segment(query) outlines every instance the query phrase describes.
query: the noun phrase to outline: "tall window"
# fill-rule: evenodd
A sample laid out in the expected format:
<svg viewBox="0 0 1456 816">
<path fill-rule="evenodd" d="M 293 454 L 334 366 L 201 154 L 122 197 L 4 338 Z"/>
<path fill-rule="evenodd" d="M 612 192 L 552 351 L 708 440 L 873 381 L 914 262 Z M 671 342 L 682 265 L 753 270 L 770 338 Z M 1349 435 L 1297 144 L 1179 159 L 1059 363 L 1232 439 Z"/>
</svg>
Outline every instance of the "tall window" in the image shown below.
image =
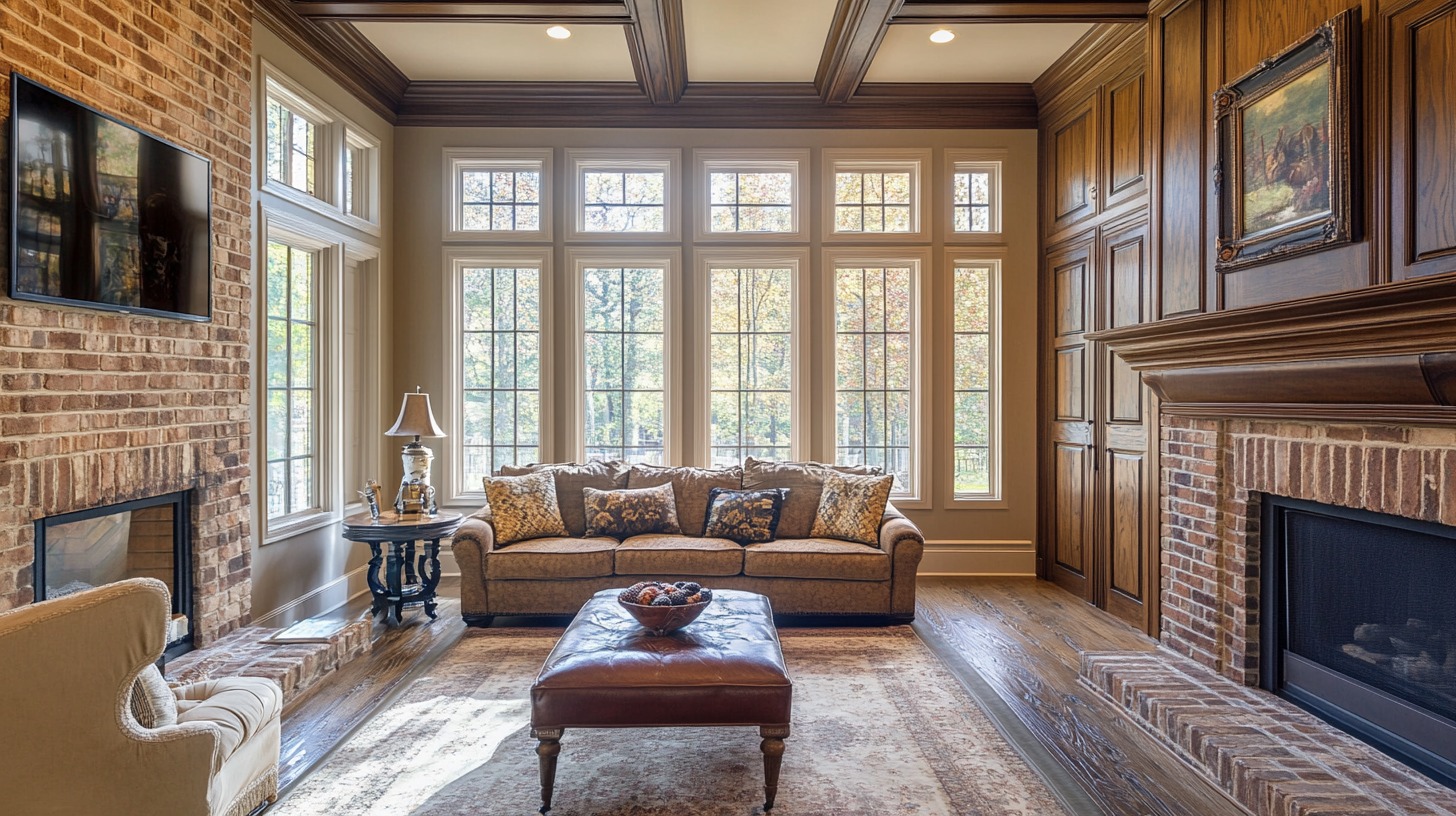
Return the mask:
<svg viewBox="0 0 1456 816">
<path fill-rule="evenodd" d="M 959 498 L 991 497 L 997 494 L 995 435 L 997 398 L 994 392 L 996 379 L 993 337 L 998 266 L 990 263 L 958 263 L 953 271 L 953 459 L 954 497 Z"/>
<path fill-rule="evenodd" d="M 917 367 L 914 340 L 915 314 L 915 271 L 911 266 L 839 266 L 834 272 L 835 328 L 835 427 L 836 463 L 876 465 L 895 477 L 894 493 L 914 495 L 918 487 L 912 463 L 916 403 L 913 392 Z"/>
<path fill-rule="evenodd" d="M 981 161 L 953 162 L 951 191 L 952 231 L 958 233 L 1000 233 L 999 195 L 1001 162 Z"/>
<path fill-rule="evenodd" d="M 284 243 L 271 241 L 267 244 L 265 297 L 267 316 L 265 366 L 266 395 L 265 408 L 266 444 L 266 514 L 269 521 L 319 507 L 320 501 L 317 480 L 318 403 L 316 398 L 318 361 L 316 343 L 318 323 L 316 314 L 317 254 L 299 249 Z"/>
<path fill-rule="evenodd" d="M 549 240 L 551 226 L 550 175 L 552 150 L 449 148 L 445 153 L 447 170 L 452 184 L 449 239 L 479 239 L 487 236 L 493 240 L 516 241 Z"/>
<path fill-rule="evenodd" d="M 318 162 L 321 146 L 321 117 L 306 110 L 302 104 L 270 86 L 267 98 L 266 163 L 267 178 L 313 196 L 319 196 L 321 188 L 319 181 Z"/>
<path fill-rule="evenodd" d="M 737 465 L 747 456 L 768 459 L 789 459 L 793 451 L 794 321 L 794 269 L 786 267 L 716 267 L 709 267 L 709 395 L 710 453 L 713 466 Z"/>
<path fill-rule="evenodd" d="M 541 268 L 466 264 L 459 268 L 462 341 L 461 354 L 463 485 L 457 486 L 457 492 L 480 490 L 482 479 L 504 464 L 524 464 L 540 460 L 541 426 Z"/>
<path fill-rule="evenodd" d="M 584 429 L 585 455 L 589 458 L 665 464 L 666 414 L 666 273 L 663 267 L 623 266 L 584 266 L 581 271 L 581 296 L 583 325 Z"/>
</svg>

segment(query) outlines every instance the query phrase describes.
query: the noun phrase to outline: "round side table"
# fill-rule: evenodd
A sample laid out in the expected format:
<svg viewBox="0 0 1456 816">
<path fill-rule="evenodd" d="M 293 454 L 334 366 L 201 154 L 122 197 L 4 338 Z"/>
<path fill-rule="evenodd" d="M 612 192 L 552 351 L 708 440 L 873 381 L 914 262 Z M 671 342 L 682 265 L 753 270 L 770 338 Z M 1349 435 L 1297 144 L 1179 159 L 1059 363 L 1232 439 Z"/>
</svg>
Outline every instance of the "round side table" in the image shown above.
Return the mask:
<svg viewBox="0 0 1456 816">
<path fill-rule="evenodd" d="M 436 619 L 436 596 L 440 566 L 438 558 L 440 540 L 453 534 L 462 521 L 462 514 L 443 511 L 434 516 L 400 516 L 388 511 L 375 520 L 366 512 L 344 518 L 343 535 L 346 540 L 370 545 L 371 557 L 366 577 L 373 599 L 371 614 L 383 618 L 386 625 L 399 626 L 405 606 L 421 605 L 430 619 Z M 417 553 L 417 542 L 423 542 L 422 551 Z M 381 566 L 384 570 L 384 580 L 380 578 Z"/>
</svg>

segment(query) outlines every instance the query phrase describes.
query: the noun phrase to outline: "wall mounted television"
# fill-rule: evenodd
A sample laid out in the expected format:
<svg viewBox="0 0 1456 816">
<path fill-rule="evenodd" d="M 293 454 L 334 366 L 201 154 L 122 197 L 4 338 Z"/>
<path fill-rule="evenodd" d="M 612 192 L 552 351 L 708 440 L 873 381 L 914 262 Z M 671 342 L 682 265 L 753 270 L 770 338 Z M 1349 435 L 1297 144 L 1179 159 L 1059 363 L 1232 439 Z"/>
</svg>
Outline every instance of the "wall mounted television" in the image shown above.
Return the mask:
<svg viewBox="0 0 1456 816">
<path fill-rule="evenodd" d="M 10 137 L 11 214 L 9 295 L 13 298 L 200 321 L 211 320 L 210 163 L 207 159 L 121 122 L 17 74 L 12 74 Z"/>
</svg>

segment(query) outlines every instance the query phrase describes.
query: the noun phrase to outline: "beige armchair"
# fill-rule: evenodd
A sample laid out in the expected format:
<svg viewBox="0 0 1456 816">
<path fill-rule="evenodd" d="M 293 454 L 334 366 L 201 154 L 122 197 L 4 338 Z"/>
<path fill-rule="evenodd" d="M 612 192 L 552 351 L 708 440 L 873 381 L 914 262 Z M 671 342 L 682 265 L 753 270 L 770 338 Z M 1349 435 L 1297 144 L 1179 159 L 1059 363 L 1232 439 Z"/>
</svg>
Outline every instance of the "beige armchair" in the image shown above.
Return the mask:
<svg viewBox="0 0 1456 816">
<path fill-rule="evenodd" d="M 165 585 L 153 579 L 133 579 L 0 613 L 0 778 L 4 779 L 0 810 L 31 816 L 102 813 L 119 816 L 243 816 L 276 797 L 282 694 L 270 680 L 245 678 L 199 682 L 175 689 L 175 723 L 144 729 L 134 714 L 133 690 L 137 677 L 162 655 L 170 603 Z M 151 675 L 168 708 L 166 722 L 173 716 L 165 685 Z"/>
</svg>

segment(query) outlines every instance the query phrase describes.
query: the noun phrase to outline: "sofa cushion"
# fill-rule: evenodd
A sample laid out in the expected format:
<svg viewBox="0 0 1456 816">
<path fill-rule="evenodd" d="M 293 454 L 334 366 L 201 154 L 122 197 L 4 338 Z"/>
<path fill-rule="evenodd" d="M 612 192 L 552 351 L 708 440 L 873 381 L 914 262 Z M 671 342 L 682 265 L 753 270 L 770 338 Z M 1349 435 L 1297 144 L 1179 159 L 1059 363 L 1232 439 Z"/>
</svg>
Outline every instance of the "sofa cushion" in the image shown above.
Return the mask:
<svg viewBox="0 0 1456 816">
<path fill-rule="evenodd" d="M 785 487 L 756 490 L 733 490 L 722 488 L 714 488 L 710 491 L 705 536 L 726 538 L 742 545 L 774 540 L 783 502 L 788 491 Z"/>
<path fill-rule="evenodd" d="M 781 512 L 777 536 L 781 538 L 801 538 L 809 536 L 818 510 L 825 471 L 830 469 L 856 475 L 878 475 L 880 469 L 866 466 L 834 466 L 813 462 L 796 462 L 761 460 L 749 457 L 743 466 L 742 485 L 743 489 L 755 489 L 780 487 L 790 489 Z"/>
<path fill-rule="evenodd" d="M 604 491 L 588 487 L 583 489 L 586 520 L 586 536 L 609 536 L 620 539 L 644 533 L 678 534 L 680 530 L 672 485 L 664 484 L 655 487 Z"/>
<path fill-rule="evenodd" d="M 744 549 L 744 574 L 751 577 L 798 578 L 879 581 L 889 580 L 891 573 L 890 559 L 885 552 L 875 547 L 835 539 L 803 538 L 799 539 L 780 539 L 775 541 L 750 545 Z"/>
<path fill-rule="evenodd" d="M 562 517 L 569 535 L 579 537 L 585 535 L 586 525 L 583 497 L 583 488 L 590 487 L 600 490 L 610 490 L 628 487 L 626 463 L 615 461 L 593 461 L 586 463 L 535 464 L 523 466 L 504 465 L 499 469 L 502 476 L 513 476 L 549 470 L 555 479 L 556 493 Z"/>
<path fill-rule="evenodd" d="M 549 536 L 563 536 L 569 534 L 560 514 L 554 478 L 548 473 L 543 472 L 517 476 L 484 477 L 484 487 L 491 510 L 492 522 L 497 546 L 503 546 L 527 539 Z"/>
<path fill-rule="evenodd" d="M 636 575 L 727 576 L 741 574 L 743 566 L 743 548 L 735 542 L 721 538 L 705 538 L 676 535 L 647 534 L 629 538 L 617 548 L 615 556 L 615 572 L 619 575 Z"/>
<path fill-rule="evenodd" d="M 152 729 L 173 725 L 177 722 L 177 699 L 154 663 L 145 667 L 134 682 L 131 693 L 130 707 L 133 716 L 143 728 Z"/>
<path fill-rule="evenodd" d="M 811 536 L 818 538 L 834 538 L 878 547 L 878 530 L 894 480 L 894 476 L 852 476 L 830 471 L 825 474 L 820 503 L 811 531 Z"/>
<path fill-rule="evenodd" d="M 689 467 L 662 467 L 635 463 L 628 473 L 627 487 L 634 488 L 672 484 L 674 493 L 679 524 L 686 535 L 703 536 L 710 491 L 716 487 L 736 489 L 742 486 L 743 470 L 737 466 L 723 469 L 708 469 Z"/>
<path fill-rule="evenodd" d="M 602 537 L 585 538 L 563 537 L 549 537 L 524 541 L 502 549 L 493 550 L 486 559 L 486 578 L 491 579 L 538 579 L 583 578 L 609 576 L 613 574 L 613 553 L 619 543 L 614 539 Z"/>
<path fill-rule="evenodd" d="M 202 681 L 181 686 L 177 691 L 178 723 L 204 723 L 214 725 L 219 730 L 221 756 L 224 760 L 280 716 L 283 701 L 281 689 L 271 680 L 255 677 L 238 677 Z"/>
</svg>

